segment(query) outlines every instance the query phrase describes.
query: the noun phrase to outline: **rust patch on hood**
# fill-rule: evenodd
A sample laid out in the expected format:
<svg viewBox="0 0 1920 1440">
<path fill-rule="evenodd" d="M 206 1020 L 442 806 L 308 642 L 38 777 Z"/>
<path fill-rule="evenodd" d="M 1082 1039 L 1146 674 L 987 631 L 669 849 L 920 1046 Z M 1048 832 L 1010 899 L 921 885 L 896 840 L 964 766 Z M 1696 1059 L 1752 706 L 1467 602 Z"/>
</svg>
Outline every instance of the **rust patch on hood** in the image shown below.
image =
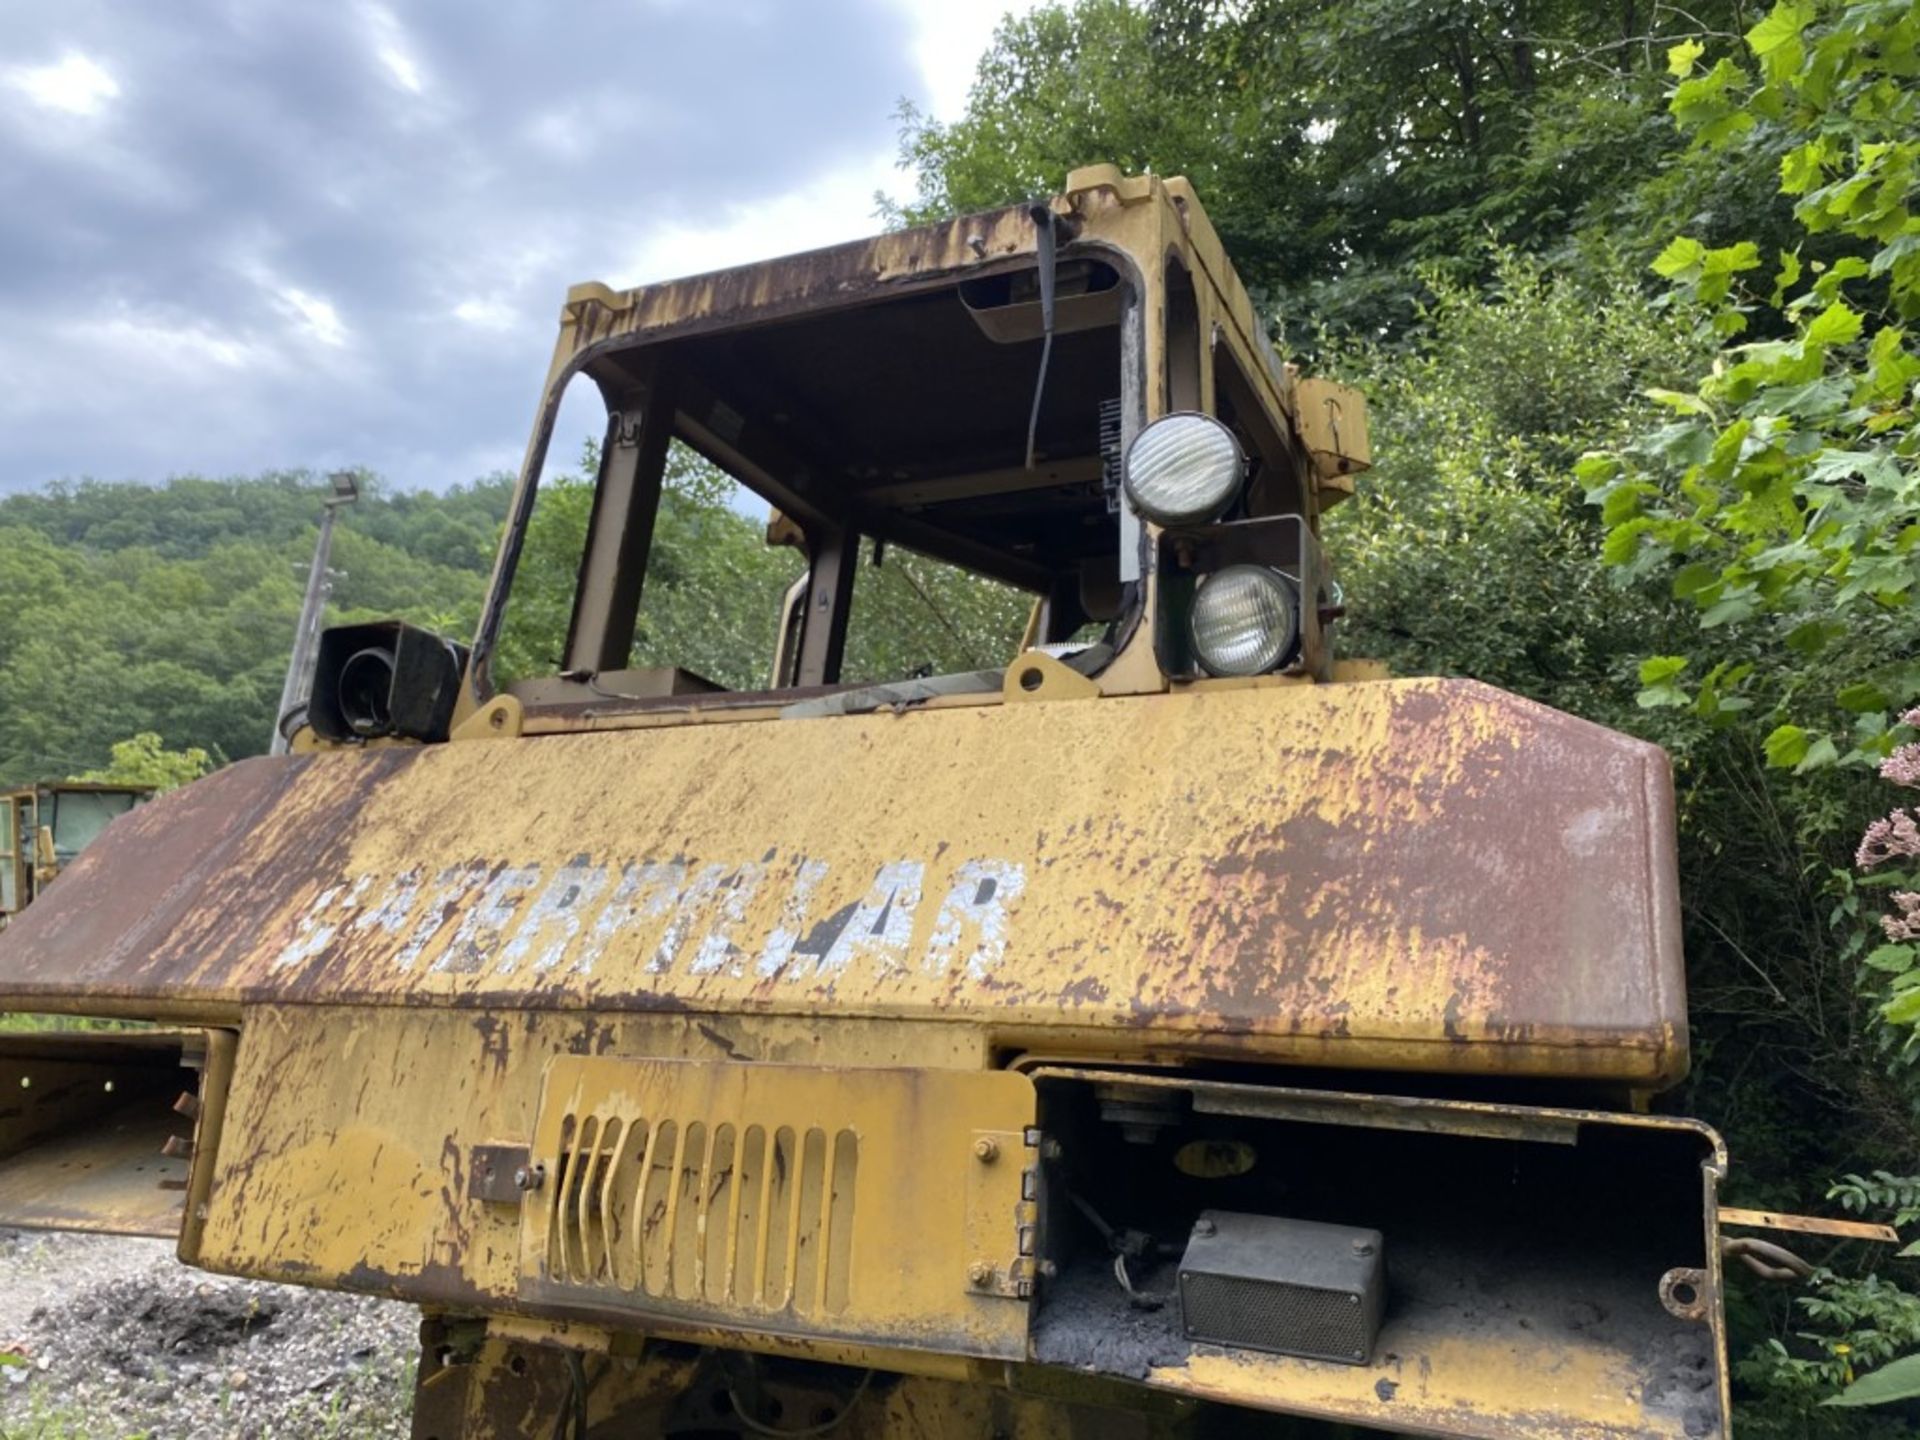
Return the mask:
<svg viewBox="0 0 1920 1440">
<path fill-rule="evenodd" d="M 0 940 L 0 1006 L 66 1008 L 114 997 L 126 1008 L 234 1007 L 252 1001 L 878 1016 L 976 1023 L 1032 1046 L 1067 1033 L 1385 1068 L 1447 1067 L 1659 1081 L 1683 1070 L 1685 1025 L 1669 772 L 1658 749 L 1468 681 L 1408 681 L 1356 686 L 1265 688 L 891 716 L 592 734 L 246 762 L 120 819 Z"/>
</svg>

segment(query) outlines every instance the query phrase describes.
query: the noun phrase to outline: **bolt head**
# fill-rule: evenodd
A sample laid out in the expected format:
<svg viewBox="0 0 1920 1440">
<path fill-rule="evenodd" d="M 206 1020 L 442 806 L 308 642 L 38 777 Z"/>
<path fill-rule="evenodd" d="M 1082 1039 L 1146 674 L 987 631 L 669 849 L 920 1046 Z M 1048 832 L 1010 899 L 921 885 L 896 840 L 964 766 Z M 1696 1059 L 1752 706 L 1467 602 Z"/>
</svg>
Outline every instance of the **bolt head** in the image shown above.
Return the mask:
<svg viewBox="0 0 1920 1440">
<path fill-rule="evenodd" d="M 1217 1228 L 1215 1222 L 1209 1219 L 1203 1218 L 1195 1222 L 1192 1233 L 1196 1236 L 1209 1237 L 1215 1235 Z"/>
<path fill-rule="evenodd" d="M 1354 1255 L 1363 1258 L 1372 1256 L 1375 1252 L 1375 1246 L 1371 1241 L 1364 1239 L 1357 1239 L 1352 1242 L 1351 1248 Z"/>
<path fill-rule="evenodd" d="M 994 1271 L 991 1264 L 984 1260 L 976 1260 L 969 1265 L 967 1275 L 970 1283 L 976 1286 L 985 1286 L 992 1280 Z"/>
<path fill-rule="evenodd" d="M 516 1188 L 524 1192 L 536 1190 L 544 1183 L 544 1166 L 520 1166 L 514 1171 L 513 1182 Z"/>
<path fill-rule="evenodd" d="M 977 1159 L 983 1163 L 991 1163 L 998 1157 L 999 1151 L 998 1142 L 991 1136 L 981 1136 L 974 1142 L 973 1151 Z"/>
</svg>

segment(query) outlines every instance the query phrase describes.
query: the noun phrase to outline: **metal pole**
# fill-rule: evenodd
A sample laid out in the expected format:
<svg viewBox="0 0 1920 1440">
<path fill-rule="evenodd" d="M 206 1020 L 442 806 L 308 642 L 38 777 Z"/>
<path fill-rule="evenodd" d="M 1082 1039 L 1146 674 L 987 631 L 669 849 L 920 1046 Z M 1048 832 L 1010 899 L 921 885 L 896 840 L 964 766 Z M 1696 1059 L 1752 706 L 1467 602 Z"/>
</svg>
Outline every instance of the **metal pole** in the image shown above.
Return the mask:
<svg viewBox="0 0 1920 1440">
<path fill-rule="evenodd" d="M 281 733 L 280 721 L 292 708 L 309 696 L 316 655 L 316 641 L 328 588 L 327 574 L 336 512 L 343 500 L 325 502 L 315 550 L 308 578 L 293 649 L 275 717 L 269 754 L 280 755 L 288 752 L 288 738 Z"/>
</svg>

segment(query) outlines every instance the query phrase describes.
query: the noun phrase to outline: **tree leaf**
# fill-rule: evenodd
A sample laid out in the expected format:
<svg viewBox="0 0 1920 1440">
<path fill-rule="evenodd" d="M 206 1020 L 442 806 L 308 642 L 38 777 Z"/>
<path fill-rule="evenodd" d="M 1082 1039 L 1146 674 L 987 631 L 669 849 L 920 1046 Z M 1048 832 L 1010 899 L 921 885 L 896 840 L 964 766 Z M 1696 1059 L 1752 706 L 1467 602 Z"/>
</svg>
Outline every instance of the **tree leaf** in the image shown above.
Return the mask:
<svg viewBox="0 0 1920 1440">
<path fill-rule="evenodd" d="M 1722 578 L 1720 570 L 1714 565 L 1703 562 L 1692 562 L 1682 567 L 1675 574 L 1671 583 L 1671 590 L 1676 599 L 1694 598 L 1719 583 Z"/>
<path fill-rule="evenodd" d="M 1654 387 L 1642 392 L 1648 399 L 1680 413 L 1700 415 L 1711 415 L 1711 407 L 1697 395 L 1689 393 Z"/>
<path fill-rule="evenodd" d="M 1652 262 L 1651 267 L 1656 273 L 1667 279 L 1689 278 L 1698 274 L 1707 254 L 1706 247 L 1699 241 L 1686 237 L 1675 237 Z"/>
<path fill-rule="evenodd" d="M 1804 54 L 1800 36 L 1815 16 L 1812 5 L 1780 0 L 1769 14 L 1746 33 L 1746 40 L 1770 80 L 1781 80 L 1799 68 Z"/>
<path fill-rule="evenodd" d="M 1824 177 L 1824 148 L 1817 139 L 1789 150 L 1781 159 L 1781 192 L 1791 195 L 1803 194 L 1819 185 Z"/>
<path fill-rule="evenodd" d="M 1805 338 L 1809 344 L 1823 347 L 1850 343 L 1860 337 L 1863 323 L 1861 315 L 1842 301 L 1835 301 L 1808 325 Z"/>
<path fill-rule="evenodd" d="M 1780 266 L 1776 274 L 1774 287 L 1769 303 L 1777 307 L 1783 303 L 1787 290 L 1798 282 L 1802 274 L 1802 264 L 1796 251 L 1780 250 Z"/>
<path fill-rule="evenodd" d="M 1806 755 L 1809 745 L 1809 736 L 1803 728 L 1788 723 L 1778 727 L 1767 736 L 1763 744 L 1763 748 L 1768 765 L 1773 768 L 1787 768 L 1797 765 Z"/>
<path fill-rule="evenodd" d="M 1844 687 L 1836 694 L 1836 701 L 1844 709 L 1852 713 L 1859 714 L 1885 710 L 1891 703 L 1891 699 L 1879 685 L 1868 681 L 1862 681 Z"/>
<path fill-rule="evenodd" d="M 1705 46 L 1698 41 L 1687 39 L 1671 47 L 1667 54 L 1668 74 L 1683 79 L 1693 71 L 1696 61 L 1705 53 Z"/>
<path fill-rule="evenodd" d="M 1910 945 L 1890 944 L 1878 947 L 1865 956 L 1861 963 L 1870 968 L 1884 973 L 1895 974 L 1904 973 L 1912 968 L 1914 956 L 1914 947 Z"/>
<path fill-rule="evenodd" d="M 1702 261 L 1703 273 L 1715 275 L 1738 273 L 1758 268 L 1761 262 L 1757 245 L 1749 241 L 1741 241 L 1732 246 L 1718 248 L 1707 251 Z"/>
<path fill-rule="evenodd" d="M 1704 628 L 1713 628 L 1750 619 L 1757 611 L 1759 602 L 1750 594 L 1738 594 L 1723 598 L 1706 607 L 1701 616 L 1701 623 Z"/>
<path fill-rule="evenodd" d="M 1636 697 L 1637 703 L 1643 709 L 1686 706 L 1692 699 L 1675 681 L 1690 663 L 1689 658 L 1676 656 L 1656 656 L 1642 660 L 1637 671 L 1643 687 Z"/>
<path fill-rule="evenodd" d="M 1822 736 L 1813 740 L 1793 769 L 1796 776 L 1833 765 L 1838 761 L 1839 753 L 1834 740 L 1829 737 Z"/>
</svg>

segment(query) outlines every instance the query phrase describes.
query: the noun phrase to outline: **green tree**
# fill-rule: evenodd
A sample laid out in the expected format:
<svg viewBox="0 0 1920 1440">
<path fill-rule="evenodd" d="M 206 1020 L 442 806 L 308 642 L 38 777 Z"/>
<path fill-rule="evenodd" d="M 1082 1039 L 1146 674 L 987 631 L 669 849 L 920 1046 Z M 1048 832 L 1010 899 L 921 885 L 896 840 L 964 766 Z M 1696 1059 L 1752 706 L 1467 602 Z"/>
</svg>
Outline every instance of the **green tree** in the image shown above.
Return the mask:
<svg viewBox="0 0 1920 1440">
<path fill-rule="evenodd" d="M 80 482 L 0 499 L 0 778 L 24 782 L 106 765 L 112 745 L 129 735 L 153 731 L 170 747 L 199 746 L 218 761 L 260 752 L 268 744 L 324 487 L 313 475 L 278 472 L 249 479 L 211 480 L 185 476 L 161 486 Z M 334 553 L 336 582 L 328 619 L 401 615 L 461 636 L 472 632 L 507 492 L 504 481 L 490 481 L 438 495 L 390 495 L 374 477 L 363 477 L 363 499 L 343 515 Z"/>
<path fill-rule="evenodd" d="M 1541 0 L 1085 0 L 1051 4 L 1003 22 L 979 68 L 965 115 L 946 125 L 903 105 L 901 161 L 918 175 L 917 193 L 891 210 L 903 222 L 1005 204 L 1054 190 L 1071 168 L 1097 161 L 1192 178 L 1244 279 L 1275 304 L 1297 344 L 1322 327 L 1371 336 L 1414 324 L 1415 266 L 1435 267 L 1457 279 L 1485 277 L 1486 240 L 1567 260 L 1640 243 L 1660 217 L 1695 216 L 1708 233 L 1770 231 L 1784 212 L 1767 182 L 1773 159 L 1758 146 L 1695 163 L 1664 116 L 1664 54 L 1672 41 L 1733 31 L 1740 0 L 1708 0 L 1685 7 Z"/>
<path fill-rule="evenodd" d="M 1883 807 L 1871 772 L 1911 784 L 1898 742 L 1913 732 L 1895 718 L 1920 692 L 1914 588 L 1920 517 L 1912 420 L 1920 363 L 1908 326 L 1920 309 L 1920 222 L 1911 211 L 1920 159 L 1920 11 L 1900 0 L 1782 0 L 1731 43 L 1688 41 L 1671 48 L 1672 112 L 1702 158 L 1770 154 L 1794 225 L 1786 240 L 1684 232 L 1653 263 L 1721 349 L 1690 383 L 1649 392 L 1667 415 L 1580 466 L 1609 530 L 1605 550 L 1627 589 L 1666 595 L 1685 622 L 1640 669 L 1641 703 L 1696 752 L 1747 752 L 1772 770 L 1746 780 L 1757 820 L 1778 836 L 1770 874 L 1756 870 L 1752 845 L 1736 847 L 1727 888 L 1763 900 L 1748 959 L 1777 1012 L 1791 1013 L 1812 1040 L 1799 1051 L 1821 1062 L 1796 1073 L 1851 1100 L 1842 1134 L 1859 1150 L 1911 1156 L 1920 977 L 1903 936 L 1875 927 L 1877 885 L 1915 880 L 1894 870 L 1856 876 L 1853 851 L 1865 818 Z M 1814 1401 L 1920 1334 L 1912 1301 L 1887 1274 L 1826 1275 L 1799 1307 L 1814 1329 L 1774 1311 L 1774 1335 L 1742 1363 L 1741 1376 L 1772 1401 L 1754 1427 L 1803 1434 L 1823 1429 Z M 1858 856 L 1864 864 L 1908 853 L 1869 836 Z"/>
<path fill-rule="evenodd" d="M 1810 244 L 1817 237 L 1829 259 L 1806 263 L 1797 249 L 1766 258 L 1751 241 L 1713 248 L 1689 235 L 1674 240 L 1653 263 L 1729 343 L 1710 371 L 1686 387 L 1652 392 L 1670 416 L 1624 447 L 1590 456 L 1581 469 L 1610 527 L 1607 555 L 1634 579 L 1662 584 L 1698 618 L 1685 651 L 1647 662 L 1645 704 L 1685 709 L 1702 722 L 1757 727 L 1770 764 L 1803 775 L 1837 765 L 1864 767 L 1885 759 L 1898 739 L 1893 716 L 1920 694 L 1920 609 L 1914 605 L 1920 510 L 1913 417 L 1920 353 L 1906 325 L 1920 312 L 1920 219 L 1910 210 L 1920 172 L 1920 12 L 1902 3 L 1783 0 L 1745 34 L 1745 58 L 1724 55 L 1705 68 L 1700 44 L 1675 46 L 1673 113 L 1707 151 L 1737 146 L 1759 130 L 1785 136 L 1779 181 Z M 1755 316 L 1767 318 L 1777 337 L 1747 341 Z"/>
<path fill-rule="evenodd" d="M 159 735 L 148 731 L 111 745 L 111 761 L 105 767 L 72 777 L 76 781 L 124 785 L 147 786 L 162 792 L 180 787 L 210 772 L 214 764 L 207 751 L 196 746 L 173 751 L 165 747 Z"/>
</svg>

